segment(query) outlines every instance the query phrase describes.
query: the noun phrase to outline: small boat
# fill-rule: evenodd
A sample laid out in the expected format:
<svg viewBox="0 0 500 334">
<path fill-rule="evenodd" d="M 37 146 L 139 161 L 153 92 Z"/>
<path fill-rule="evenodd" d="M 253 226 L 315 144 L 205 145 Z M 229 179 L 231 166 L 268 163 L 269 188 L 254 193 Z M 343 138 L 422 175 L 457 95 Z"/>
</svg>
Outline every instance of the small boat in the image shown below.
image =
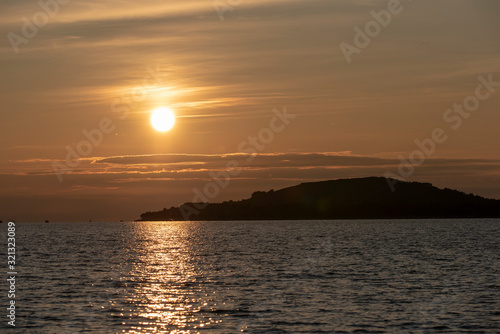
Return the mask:
<svg viewBox="0 0 500 334">
<path fill-rule="evenodd" d="M 49 221 L 47 220 L 45 220 L 45 223 L 49 223 Z"/>
</svg>

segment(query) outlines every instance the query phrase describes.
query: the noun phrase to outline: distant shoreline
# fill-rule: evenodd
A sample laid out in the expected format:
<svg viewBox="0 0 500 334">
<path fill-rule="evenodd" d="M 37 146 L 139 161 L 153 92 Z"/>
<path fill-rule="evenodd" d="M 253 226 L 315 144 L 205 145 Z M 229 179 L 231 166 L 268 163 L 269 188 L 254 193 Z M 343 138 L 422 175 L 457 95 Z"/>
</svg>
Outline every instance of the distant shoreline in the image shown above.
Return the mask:
<svg viewBox="0 0 500 334">
<path fill-rule="evenodd" d="M 262 191 L 254 192 L 250 198 L 239 201 L 227 201 L 220 203 L 187 203 L 159 211 L 143 213 L 138 221 L 248 221 L 271 220 L 356 220 L 397 219 L 461 219 L 500 218 L 500 200 L 490 199 L 449 189 L 440 189 L 428 183 L 406 182 L 380 177 L 367 177 L 369 178 L 345 179 L 305 183 L 275 191 L 271 190 L 267 192 Z M 395 186 L 393 192 L 388 185 L 388 181 Z"/>
<path fill-rule="evenodd" d="M 292 222 L 309 221 L 315 222 L 318 221 L 354 221 L 352 220 L 361 221 L 376 221 L 389 220 L 394 221 L 399 220 L 403 221 L 408 220 L 467 220 L 474 219 L 472 220 L 487 219 L 500 219 L 500 217 L 445 217 L 447 218 L 439 217 L 434 218 L 430 217 L 431 218 L 360 218 L 332 219 L 260 219 L 248 220 L 244 219 L 222 220 L 179 220 L 175 221 L 171 220 L 155 220 L 151 221 L 141 220 L 113 221 L 107 221 L 109 220 L 91 222 L 90 224 L 115 223 L 144 223 L 153 222 L 157 223 L 161 222 L 166 223 L 175 223 L 198 222 L 232 222 L 230 221 L 239 222 L 259 222 L 263 221 L 272 222 L 279 222 L 288 221 Z M 89 221 L 54 221 L 53 224 L 89 224 Z M 16 224 L 46 224 L 42 221 L 35 222 L 31 221 L 27 222 L 23 222 L 15 221 Z"/>
</svg>

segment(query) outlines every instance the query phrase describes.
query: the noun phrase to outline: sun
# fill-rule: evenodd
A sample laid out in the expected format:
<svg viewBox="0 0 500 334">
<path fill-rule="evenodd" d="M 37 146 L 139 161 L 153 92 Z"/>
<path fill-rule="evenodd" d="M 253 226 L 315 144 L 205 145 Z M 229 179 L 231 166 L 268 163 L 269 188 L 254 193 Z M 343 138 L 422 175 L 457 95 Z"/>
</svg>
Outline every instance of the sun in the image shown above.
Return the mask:
<svg viewBox="0 0 500 334">
<path fill-rule="evenodd" d="M 170 130 L 174 126 L 175 122 L 175 116 L 171 109 L 164 107 L 160 107 L 152 111 L 151 119 L 151 123 L 154 129 L 158 131 L 163 132 Z"/>
</svg>

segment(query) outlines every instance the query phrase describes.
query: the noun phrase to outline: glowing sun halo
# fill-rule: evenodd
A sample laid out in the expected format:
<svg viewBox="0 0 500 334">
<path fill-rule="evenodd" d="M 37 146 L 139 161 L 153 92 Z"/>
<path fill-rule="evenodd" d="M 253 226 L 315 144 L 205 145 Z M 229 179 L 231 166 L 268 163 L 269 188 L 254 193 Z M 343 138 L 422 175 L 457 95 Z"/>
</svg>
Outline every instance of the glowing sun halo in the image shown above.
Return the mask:
<svg viewBox="0 0 500 334">
<path fill-rule="evenodd" d="M 174 126 L 175 122 L 175 116 L 173 112 L 168 108 L 164 107 L 160 107 L 152 111 L 151 119 L 151 123 L 154 129 L 158 131 L 163 132 L 170 130 Z"/>
</svg>

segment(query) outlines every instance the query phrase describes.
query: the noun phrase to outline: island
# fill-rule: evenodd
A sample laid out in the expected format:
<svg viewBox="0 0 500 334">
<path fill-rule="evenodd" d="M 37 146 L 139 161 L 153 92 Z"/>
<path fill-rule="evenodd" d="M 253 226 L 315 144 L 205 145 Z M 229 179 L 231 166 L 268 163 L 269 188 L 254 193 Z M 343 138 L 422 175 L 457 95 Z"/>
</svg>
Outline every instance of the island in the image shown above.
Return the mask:
<svg viewBox="0 0 500 334">
<path fill-rule="evenodd" d="M 418 218 L 500 218 L 500 200 L 486 198 L 446 188 L 441 189 L 429 183 L 401 181 L 382 177 L 367 177 L 363 178 L 342 179 L 304 183 L 294 186 L 276 190 L 254 192 L 250 198 L 237 201 L 226 201 L 219 203 L 185 203 L 177 207 L 165 208 L 160 211 L 142 213 L 138 221 L 221 220 L 305 220 L 328 219 L 377 219 Z"/>
</svg>

